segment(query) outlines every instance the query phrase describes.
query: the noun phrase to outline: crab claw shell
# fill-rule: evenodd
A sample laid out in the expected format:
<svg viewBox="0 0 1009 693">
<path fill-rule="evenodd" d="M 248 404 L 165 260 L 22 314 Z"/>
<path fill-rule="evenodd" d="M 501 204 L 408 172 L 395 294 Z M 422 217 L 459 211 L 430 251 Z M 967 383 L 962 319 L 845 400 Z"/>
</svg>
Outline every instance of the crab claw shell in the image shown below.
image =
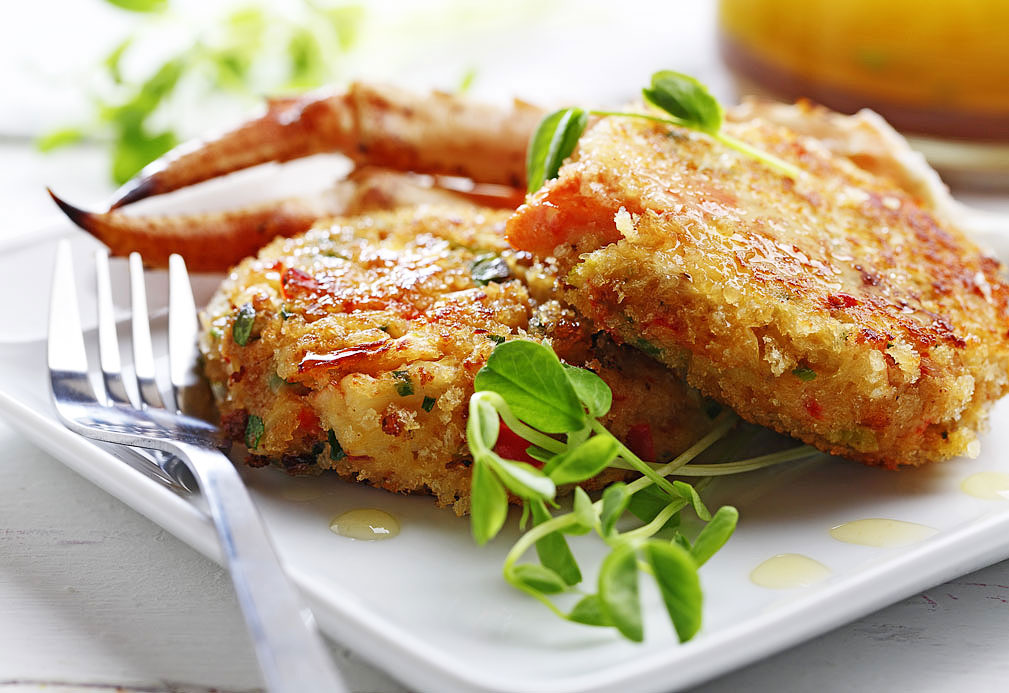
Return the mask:
<svg viewBox="0 0 1009 693">
<path fill-rule="evenodd" d="M 341 152 L 360 165 L 374 165 L 403 171 L 466 177 L 476 182 L 524 188 L 526 146 L 544 112 L 539 108 L 517 100 L 508 108 L 472 102 L 450 94 L 436 92 L 425 96 L 390 87 L 352 83 L 343 93 L 313 93 L 300 98 L 271 101 L 265 114 L 215 138 L 185 143 L 151 164 L 118 191 L 111 209 L 265 162 L 280 162 L 324 152 Z"/>
<path fill-rule="evenodd" d="M 50 190 L 53 199 L 70 220 L 108 246 L 112 255 L 126 255 L 134 251 L 140 252 L 148 264 L 155 267 L 167 267 L 169 256 L 174 253 L 182 255 L 191 271 L 223 271 L 277 236 L 291 236 L 306 230 L 319 218 L 341 213 L 345 207 L 342 201 L 328 205 L 317 200 L 297 198 L 220 212 L 139 217 L 118 212 L 96 213 L 82 210 L 61 199 Z"/>
<path fill-rule="evenodd" d="M 439 187 L 433 178 L 374 168 L 356 170 L 329 190 L 312 197 L 293 198 L 222 212 L 180 214 L 142 217 L 118 212 L 96 213 L 85 211 L 66 202 L 49 190 L 50 195 L 71 221 L 106 244 L 114 255 L 125 255 L 133 251 L 140 252 L 148 264 L 158 267 L 167 266 L 168 258 L 173 252 L 182 255 L 192 271 L 224 271 L 277 236 L 291 236 L 307 230 L 320 219 L 423 204 L 446 206 L 487 206 L 513 210 L 522 200 L 521 191 L 497 186 L 473 186 L 467 189 L 455 190 Z"/>
</svg>

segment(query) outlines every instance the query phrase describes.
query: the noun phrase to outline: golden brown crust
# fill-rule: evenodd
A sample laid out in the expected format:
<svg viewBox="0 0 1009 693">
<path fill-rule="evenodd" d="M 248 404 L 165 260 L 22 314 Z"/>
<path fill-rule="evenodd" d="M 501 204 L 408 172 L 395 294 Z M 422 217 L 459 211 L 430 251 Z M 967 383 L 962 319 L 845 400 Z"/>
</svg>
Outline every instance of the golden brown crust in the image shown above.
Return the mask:
<svg viewBox="0 0 1009 693">
<path fill-rule="evenodd" d="M 800 438 L 830 452 L 891 467 L 939 459 L 970 451 L 989 404 L 1006 393 L 1009 368 L 1009 292 L 1000 263 L 984 255 L 953 223 L 889 181 L 867 173 L 813 141 L 756 118 L 726 125 L 730 134 L 797 164 L 806 174 L 795 182 L 753 159 L 732 152 L 705 135 L 624 118 L 606 118 L 588 132 L 558 178 L 529 199 L 509 223 L 509 238 L 516 247 L 557 257 L 566 283 L 561 295 L 588 318 L 627 343 L 636 344 L 685 374 L 692 385 L 735 409 L 743 417 Z"/>
<path fill-rule="evenodd" d="M 463 513 L 469 506 L 469 458 L 465 440 L 465 420 L 474 378 L 499 340 L 521 338 L 556 339 L 558 350 L 572 362 L 595 368 L 614 390 L 615 407 L 605 421 L 617 435 L 635 441 L 665 459 L 681 451 L 710 426 L 699 397 L 671 372 L 613 344 L 596 345 L 574 315 L 548 306 L 537 307 L 532 295 L 549 295 L 550 267 L 533 264 L 527 254 L 510 251 L 503 238 L 506 211 L 420 208 L 337 221 L 292 239 L 279 239 L 232 271 L 204 313 L 201 343 L 207 374 L 232 437 L 242 438 L 249 415 L 260 417 L 264 427 L 249 462 L 259 465 L 272 461 L 293 473 L 316 473 L 324 469 L 396 492 L 426 492 Z M 489 252 L 507 261 L 508 276 L 481 286 L 473 279 L 472 263 Z M 238 310 L 248 304 L 256 311 L 250 338 L 242 347 L 232 333 Z M 340 445 L 335 450 L 329 443 L 330 430 Z"/>
</svg>

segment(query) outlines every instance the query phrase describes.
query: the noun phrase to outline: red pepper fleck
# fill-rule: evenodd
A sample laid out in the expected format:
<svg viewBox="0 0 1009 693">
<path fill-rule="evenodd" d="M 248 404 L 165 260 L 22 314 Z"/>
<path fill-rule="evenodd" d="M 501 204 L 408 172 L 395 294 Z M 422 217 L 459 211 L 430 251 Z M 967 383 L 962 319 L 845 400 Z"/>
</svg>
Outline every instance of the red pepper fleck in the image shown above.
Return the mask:
<svg viewBox="0 0 1009 693">
<path fill-rule="evenodd" d="M 822 407 L 816 399 L 811 398 L 807 398 L 804 402 L 805 409 L 810 416 L 821 421 L 823 418 L 823 411 Z"/>
<path fill-rule="evenodd" d="M 298 414 L 298 420 L 299 428 L 309 432 L 319 430 L 319 419 L 312 409 L 302 408 Z"/>
<path fill-rule="evenodd" d="M 322 288 L 316 279 L 310 275 L 296 268 L 288 268 L 283 272 L 281 281 L 282 291 L 284 298 L 289 298 L 305 293 L 316 295 L 322 292 Z"/>
<path fill-rule="evenodd" d="M 846 308 L 858 305 L 859 301 L 853 296 L 843 293 L 829 295 L 826 300 L 828 307 L 837 309 L 838 308 Z"/>
<path fill-rule="evenodd" d="M 631 427 L 628 431 L 626 438 L 626 446 L 640 458 L 646 461 L 655 461 L 656 458 L 654 440 L 649 423 L 640 423 Z"/>
<path fill-rule="evenodd" d="M 530 457 L 526 451 L 532 444 L 510 430 L 505 423 L 501 420 L 498 438 L 494 450 L 498 455 L 506 459 L 528 463 L 539 468 L 543 466 L 543 463 Z"/>
</svg>

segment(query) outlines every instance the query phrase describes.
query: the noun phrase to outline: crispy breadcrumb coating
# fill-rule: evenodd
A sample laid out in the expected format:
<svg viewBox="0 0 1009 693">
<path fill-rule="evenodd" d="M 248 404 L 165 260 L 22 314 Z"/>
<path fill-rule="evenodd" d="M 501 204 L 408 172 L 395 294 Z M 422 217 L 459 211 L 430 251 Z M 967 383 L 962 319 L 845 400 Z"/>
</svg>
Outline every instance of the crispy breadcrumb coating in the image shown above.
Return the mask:
<svg viewBox="0 0 1009 693">
<path fill-rule="evenodd" d="M 701 392 L 728 405 L 745 418 L 806 441 L 828 452 L 891 468 L 973 453 L 989 407 L 1009 388 L 1009 293 L 1002 264 L 983 253 L 937 205 L 897 186 L 894 175 L 876 176 L 812 139 L 755 116 L 724 124 L 728 133 L 799 166 L 805 174 L 794 181 L 753 158 L 737 154 L 701 133 L 629 118 L 605 117 L 588 130 L 559 176 L 530 198 L 510 221 L 508 236 L 514 247 L 557 258 L 562 276 L 560 297 L 621 342 L 634 345 L 682 373 Z"/>
<path fill-rule="evenodd" d="M 226 432 L 250 447 L 250 465 L 278 464 L 294 475 L 334 469 L 339 475 L 398 492 L 425 492 L 462 514 L 469 506 L 470 459 L 465 439 L 465 418 L 475 376 L 499 341 L 521 338 L 553 341 L 561 358 L 596 370 L 614 390 L 614 408 L 603 422 L 638 451 L 664 460 L 683 450 L 711 426 L 700 396 L 672 373 L 633 350 L 593 337 L 573 313 L 547 301 L 553 286 L 552 268 L 508 248 L 503 236 L 507 212 L 425 207 L 329 222 L 295 238 L 277 240 L 232 270 L 202 316 L 201 349 Z M 623 473 L 610 472 L 597 481 L 604 484 Z"/>
</svg>

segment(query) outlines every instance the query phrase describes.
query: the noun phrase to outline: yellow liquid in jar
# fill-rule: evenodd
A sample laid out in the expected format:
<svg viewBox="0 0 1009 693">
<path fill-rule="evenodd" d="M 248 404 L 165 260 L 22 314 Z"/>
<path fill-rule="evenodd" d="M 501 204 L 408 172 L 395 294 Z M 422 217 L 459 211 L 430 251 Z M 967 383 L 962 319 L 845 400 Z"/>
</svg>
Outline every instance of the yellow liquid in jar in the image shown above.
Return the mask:
<svg viewBox="0 0 1009 693">
<path fill-rule="evenodd" d="M 723 55 L 734 71 L 749 82 L 789 100 L 805 95 L 838 110 L 851 112 L 865 105 L 877 110 L 898 127 L 912 132 L 986 140 L 1009 141 L 1009 82 L 1006 71 L 1009 60 L 1009 3 L 1002 0 L 842 0 L 720 0 L 719 17 Z"/>
</svg>

